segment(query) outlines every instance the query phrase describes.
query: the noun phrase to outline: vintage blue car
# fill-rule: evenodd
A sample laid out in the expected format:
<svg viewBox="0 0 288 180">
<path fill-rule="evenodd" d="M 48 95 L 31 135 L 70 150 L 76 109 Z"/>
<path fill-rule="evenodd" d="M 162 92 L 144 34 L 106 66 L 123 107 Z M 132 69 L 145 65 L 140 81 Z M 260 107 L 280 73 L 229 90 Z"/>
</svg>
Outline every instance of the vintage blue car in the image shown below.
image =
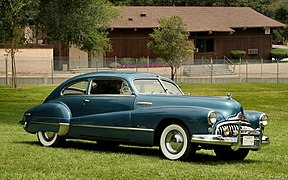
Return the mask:
<svg viewBox="0 0 288 180">
<path fill-rule="evenodd" d="M 242 105 L 232 98 L 230 94 L 224 97 L 200 97 L 185 95 L 177 85 L 168 78 L 153 74 L 147 73 L 123 72 L 96 72 L 77 76 L 68 80 L 57 87 L 46 99 L 42 104 L 26 111 L 20 123 L 28 133 L 37 133 L 39 142 L 44 146 L 59 146 L 67 139 L 80 139 L 96 141 L 100 146 L 116 147 L 120 144 L 147 146 L 158 146 L 165 157 L 171 160 L 185 160 L 200 149 L 212 149 L 219 158 L 230 160 L 243 160 L 251 150 L 258 150 L 264 145 L 269 144 L 269 137 L 262 135 L 268 119 L 266 114 L 261 112 L 243 110 Z"/>
</svg>

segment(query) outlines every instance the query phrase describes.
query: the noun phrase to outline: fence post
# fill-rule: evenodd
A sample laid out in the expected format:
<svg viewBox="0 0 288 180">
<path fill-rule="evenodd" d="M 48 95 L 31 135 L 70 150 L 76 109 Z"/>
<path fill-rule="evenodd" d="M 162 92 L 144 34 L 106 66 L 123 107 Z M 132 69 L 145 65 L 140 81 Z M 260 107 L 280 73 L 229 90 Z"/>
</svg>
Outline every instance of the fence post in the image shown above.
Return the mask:
<svg viewBox="0 0 288 180">
<path fill-rule="evenodd" d="M 114 69 L 116 72 L 117 68 L 117 56 L 115 56 L 114 61 Z"/>
<path fill-rule="evenodd" d="M 242 60 L 243 59 L 239 58 L 239 80 L 241 83 L 241 72 Z"/>
<path fill-rule="evenodd" d="M 277 83 L 279 83 L 279 60 L 277 60 Z"/>
<path fill-rule="evenodd" d="M 53 58 L 51 58 L 51 84 L 54 84 L 54 65 Z"/>
<path fill-rule="evenodd" d="M 213 61 L 212 56 L 210 61 L 211 67 L 211 85 L 213 82 Z"/>
<path fill-rule="evenodd" d="M 5 77 L 6 85 L 8 85 L 8 55 L 10 54 L 6 53 L 8 54 L 4 54 L 5 58 L 5 76 L 6 78 Z"/>
<path fill-rule="evenodd" d="M 99 64 L 98 65 L 99 61 L 98 63 L 98 58 L 96 58 L 96 72 L 98 72 L 98 68 Z M 94 57 L 93 56 L 93 58 L 94 58 Z"/>
<path fill-rule="evenodd" d="M 149 60 L 149 56 L 147 56 L 147 72 L 149 72 L 149 64 L 150 64 Z"/>
<path fill-rule="evenodd" d="M 263 73 L 263 58 L 261 58 L 261 81 L 262 83 Z"/>
<path fill-rule="evenodd" d="M 135 62 L 136 60 L 136 72 L 138 72 L 138 59 L 136 58 Z"/>
<path fill-rule="evenodd" d="M 179 76 L 180 80 L 181 83 L 182 81 L 183 69 L 182 65 L 183 67 L 183 60 L 181 59 L 180 63 L 179 74 L 180 78 Z"/>
<path fill-rule="evenodd" d="M 248 82 L 248 61 L 246 59 L 246 82 Z"/>
</svg>

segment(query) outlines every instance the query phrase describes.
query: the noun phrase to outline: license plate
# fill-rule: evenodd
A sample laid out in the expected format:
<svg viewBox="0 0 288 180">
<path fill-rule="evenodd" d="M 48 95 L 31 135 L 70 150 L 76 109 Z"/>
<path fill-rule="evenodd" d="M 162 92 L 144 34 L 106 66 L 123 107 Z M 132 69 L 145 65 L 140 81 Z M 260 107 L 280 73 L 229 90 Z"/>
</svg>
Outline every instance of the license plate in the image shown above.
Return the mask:
<svg viewBox="0 0 288 180">
<path fill-rule="evenodd" d="M 247 146 L 254 145 L 254 136 L 243 136 L 243 140 L 242 144 L 243 146 Z"/>
</svg>

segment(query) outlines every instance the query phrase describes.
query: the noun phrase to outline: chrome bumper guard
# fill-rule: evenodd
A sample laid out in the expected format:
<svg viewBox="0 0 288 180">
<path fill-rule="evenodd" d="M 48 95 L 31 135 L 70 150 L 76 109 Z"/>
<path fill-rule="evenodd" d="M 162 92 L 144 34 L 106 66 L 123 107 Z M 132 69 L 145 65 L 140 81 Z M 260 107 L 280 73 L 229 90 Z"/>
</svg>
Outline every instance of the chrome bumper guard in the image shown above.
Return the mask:
<svg viewBox="0 0 288 180">
<path fill-rule="evenodd" d="M 255 130 L 241 130 L 236 137 L 224 137 L 220 135 L 218 135 L 196 134 L 192 135 L 191 142 L 194 143 L 202 144 L 217 145 L 231 146 L 232 149 L 236 151 L 237 150 L 241 148 L 244 148 L 254 150 L 260 150 L 262 146 L 262 145 L 266 145 L 270 144 L 269 137 L 265 136 L 263 136 L 263 130 L 259 128 Z"/>
</svg>

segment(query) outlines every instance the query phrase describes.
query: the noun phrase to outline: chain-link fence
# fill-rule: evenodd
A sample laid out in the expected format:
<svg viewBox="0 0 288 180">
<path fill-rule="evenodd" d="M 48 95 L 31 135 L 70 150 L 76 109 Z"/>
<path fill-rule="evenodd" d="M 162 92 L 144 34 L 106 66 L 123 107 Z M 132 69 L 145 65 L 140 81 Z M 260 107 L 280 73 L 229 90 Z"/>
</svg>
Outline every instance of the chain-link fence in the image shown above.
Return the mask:
<svg viewBox="0 0 288 180">
<path fill-rule="evenodd" d="M 168 77 L 170 77 L 171 72 L 169 64 L 159 58 L 153 59 L 148 57 L 138 58 L 102 58 L 88 58 L 84 59 L 57 57 L 51 58 L 50 56 L 42 57 L 17 57 L 16 60 L 18 84 L 58 84 L 69 78 L 79 74 L 90 72 L 103 71 L 119 71 L 146 72 L 158 74 Z M 281 83 L 288 83 L 288 62 L 283 61 L 261 60 L 229 60 L 228 58 L 218 59 L 203 59 L 186 60 L 180 61 L 175 81 L 180 82 L 203 83 L 219 83 L 242 82 L 258 82 Z M 11 81 L 11 60 L 10 56 L 4 55 L 0 57 L 0 84 L 9 84 Z"/>
</svg>

